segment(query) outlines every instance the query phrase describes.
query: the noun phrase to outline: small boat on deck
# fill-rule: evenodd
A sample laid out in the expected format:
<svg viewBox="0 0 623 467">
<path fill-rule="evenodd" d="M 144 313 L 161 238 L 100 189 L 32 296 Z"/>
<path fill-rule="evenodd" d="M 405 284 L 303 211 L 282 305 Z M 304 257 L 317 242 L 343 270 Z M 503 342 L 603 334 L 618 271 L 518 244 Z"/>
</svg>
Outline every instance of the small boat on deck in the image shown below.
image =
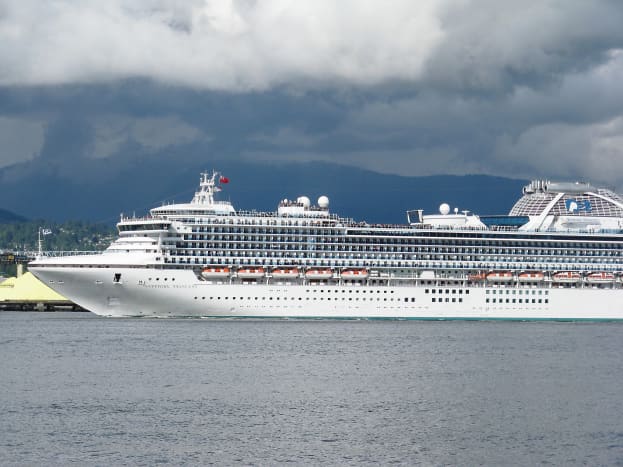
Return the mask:
<svg viewBox="0 0 623 467">
<path fill-rule="evenodd" d="M 509 282 L 513 280 L 513 273 L 508 271 L 494 271 L 492 272 L 491 272 L 486 275 L 486 279 L 490 282 Z"/>
<path fill-rule="evenodd" d="M 314 268 L 308 269 L 305 273 L 305 278 L 312 280 L 322 280 L 331 279 L 333 276 L 333 270 L 329 268 Z"/>
<path fill-rule="evenodd" d="M 615 278 L 614 273 L 608 272 L 600 271 L 602 272 L 597 272 L 589 273 L 586 277 L 586 281 L 590 283 L 610 283 L 614 282 Z"/>
<path fill-rule="evenodd" d="M 240 268 L 237 272 L 237 276 L 242 279 L 259 279 L 265 276 L 265 271 L 263 267 L 246 267 L 244 268 Z"/>
<path fill-rule="evenodd" d="M 341 272 L 341 278 L 347 280 L 364 280 L 368 278 L 369 274 L 368 269 L 346 269 Z"/>
<path fill-rule="evenodd" d="M 225 278 L 229 277 L 231 272 L 229 267 L 211 266 L 212 267 L 207 267 L 202 270 L 201 275 L 204 278 Z"/>
<path fill-rule="evenodd" d="M 578 283 L 581 279 L 581 273 L 574 271 L 560 271 L 552 274 L 552 281 L 555 283 Z"/>
<path fill-rule="evenodd" d="M 295 279 L 299 277 L 299 268 L 291 267 L 293 268 L 276 268 L 272 270 L 272 277 L 276 279 L 284 279 L 288 280 Z"/>
<path fill-rule="evenodd" d="M 545 277 L 543 272 L 539 271 L 523 271 L 518 276 L 518 281 L 524 283 L 533 283 L 542 282 Z"/>
</svg>

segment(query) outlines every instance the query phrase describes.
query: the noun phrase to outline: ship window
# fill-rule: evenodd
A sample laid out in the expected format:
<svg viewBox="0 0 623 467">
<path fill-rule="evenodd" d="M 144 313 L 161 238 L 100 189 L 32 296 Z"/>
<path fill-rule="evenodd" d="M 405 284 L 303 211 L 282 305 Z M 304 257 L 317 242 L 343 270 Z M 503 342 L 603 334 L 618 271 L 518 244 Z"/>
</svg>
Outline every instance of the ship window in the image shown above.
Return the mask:
<svg viewBox="0 0 623 467">
<path fill-rule="evenodd" d="M 434 297 L 432 297 L 431 301 L 434 302 L 436 302 L 436 298 Z"/>
<path fill-rule="evenodd" d="M 454 296 L 452 299 L 453 304 L 455 301 L 456 303 L 456 299 Z"/>
<path fill-rule="evenodd" d="M 463 299 L 461 298 L 458 299 L 460 304 L 461 302 L 462 304 Z"/>
<path fill-rule="evenodd" d="M 113 282 L 115 283 L 119 283 L 121 280 L 121 273 L 115 273 L 113 278 Z"/>
</svg>

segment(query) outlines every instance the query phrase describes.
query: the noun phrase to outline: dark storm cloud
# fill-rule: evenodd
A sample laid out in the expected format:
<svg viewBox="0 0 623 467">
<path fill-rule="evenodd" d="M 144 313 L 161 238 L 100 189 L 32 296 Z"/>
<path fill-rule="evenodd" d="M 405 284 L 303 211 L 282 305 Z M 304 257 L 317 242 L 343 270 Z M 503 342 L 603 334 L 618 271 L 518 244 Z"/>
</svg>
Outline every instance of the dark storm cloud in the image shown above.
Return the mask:
<svg viewBox="0 0 623 467">
<path fill-rule="evenodd" d="M 613 1 L 409 1 L 381 2 L 191 1 L 183 3 L 161 0 L 95 2 L 66 0 L 48 4 L 26 0 L 6 3 L 0 13 L 0 140 L 6 149 L 0 159 L 0 167 L 25 160 L 78 167 L 80 158 L 116 160 L 163 155 L 182 147 L 193 154 L 216 154 L 224 157 L 275 160 L 326 160 L 400 174 L 465 173 L 586 178 L 622 185 L 623 80 L 623 5 Z"/>
</svg>

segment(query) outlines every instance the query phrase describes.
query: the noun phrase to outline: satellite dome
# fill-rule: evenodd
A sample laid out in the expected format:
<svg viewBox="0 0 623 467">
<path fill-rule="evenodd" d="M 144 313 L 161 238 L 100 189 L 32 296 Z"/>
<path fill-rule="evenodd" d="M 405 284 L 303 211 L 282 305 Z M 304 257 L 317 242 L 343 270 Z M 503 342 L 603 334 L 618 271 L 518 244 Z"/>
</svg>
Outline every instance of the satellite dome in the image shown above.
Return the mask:
<svg viewBox="0 0 623 467">
<path fill-rule="evenodd" d="M 304 207 L 307 208 L 309 207 L 311 203 L 309 198 L 306 196 L 301 196 L 297 198 L 297 202 L 303 204 Z"/>
<path fill-rule="evenodd" d="M 319 197 L 317 202 L 319 207 L 324 209 L 328 208 L 329 204 L 329 199 L 328 197 L 323 195 Z"/>
<path fill-rule="evenodd" d="M 439 210 L 440 214 L 445 215 L 449 214 L 450 210 L 450 206 L 446 203 L 442 203 L 439 207 Z"/>
</svg>

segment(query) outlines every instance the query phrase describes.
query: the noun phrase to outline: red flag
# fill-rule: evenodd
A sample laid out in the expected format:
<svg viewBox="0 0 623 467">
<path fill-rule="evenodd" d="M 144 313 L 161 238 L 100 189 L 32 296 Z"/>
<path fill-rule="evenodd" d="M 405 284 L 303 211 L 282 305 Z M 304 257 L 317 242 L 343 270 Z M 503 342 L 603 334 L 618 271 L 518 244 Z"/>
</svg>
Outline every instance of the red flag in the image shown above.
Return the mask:
<svg viewBox="0 0 623 467">
<path fill-rule="evenodd" d="M 229 179 L 226 177 L 221 176 L 220 179 L 220 183 L 226 184 L 229 183 Z"/>
</svg>

